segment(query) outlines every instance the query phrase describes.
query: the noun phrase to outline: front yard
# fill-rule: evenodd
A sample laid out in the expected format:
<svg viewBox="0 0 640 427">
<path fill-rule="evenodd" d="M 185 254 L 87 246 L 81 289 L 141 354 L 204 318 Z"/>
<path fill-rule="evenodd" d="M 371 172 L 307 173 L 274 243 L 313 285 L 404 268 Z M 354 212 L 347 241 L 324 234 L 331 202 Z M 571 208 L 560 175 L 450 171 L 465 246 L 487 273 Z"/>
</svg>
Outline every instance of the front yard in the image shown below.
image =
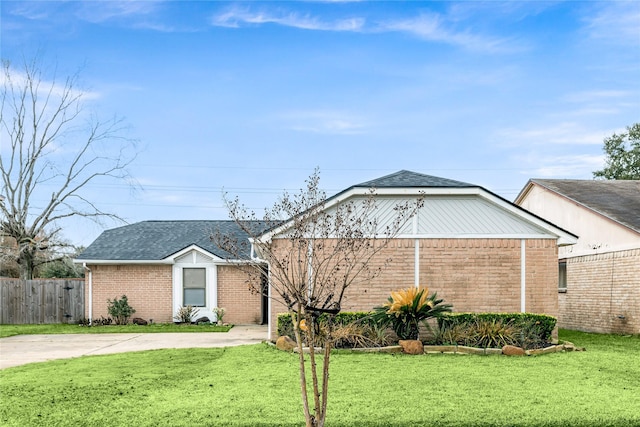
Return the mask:
<svg viewBox="0 0 640 427">
<path fill-rule="evenodd" d="M 232 326 L 219 326 L 212 324 L 202 324 L 196 325 L 190 324 L 155 323 L 143 326 L 134 324 L 120 325 L 96 326 L 81 326 L 77 324 L 28 324 L 12 325 L 6 324 L 0 325 L 0 338 L 18 335 L 49 334 L 84 334 L 107 333 L 158 333 L 181 332 L 228 332 Z"/>
<path fill-rule="evenodd" d="M 562 330 L 559 338 L 587 348 L 587 352 L 559 353 L 533 357 L 438 355 L 415 356 L 383 354 L 360 354 L 339 350 L 332 357 L 328 426 L 616 426 L 640 425 L 640 364 L 638 360 L 640 337 L 590 334 Z M 297 357 L 264 344 L 220 349 L 161 350 L 47 362 L 0 370 L 1 407 L 0 424 L 8 426 L 194 426 L 303 426 L 298 384 Z"/>
</svg>

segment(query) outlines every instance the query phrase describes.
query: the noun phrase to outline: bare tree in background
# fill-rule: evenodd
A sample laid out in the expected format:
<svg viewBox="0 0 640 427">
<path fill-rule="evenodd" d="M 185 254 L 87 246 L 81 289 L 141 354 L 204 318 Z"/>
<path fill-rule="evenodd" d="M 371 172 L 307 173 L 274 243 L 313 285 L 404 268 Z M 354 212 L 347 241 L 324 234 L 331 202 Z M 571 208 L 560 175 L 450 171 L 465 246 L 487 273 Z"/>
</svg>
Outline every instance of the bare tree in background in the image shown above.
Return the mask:
<svg viewBox="0 0 640 427">
<path fill-rule="evenodd" d="M 119 219 L 117 215 L 103 211 L 98 206 L 99 194 L 91 194 L 87 186 L 91 183 L 102 182 L 103 178 L 121 180 L 132 183 L 126 168 L 135 157 L 135 142 L 122 136 L 125 130 L 121 119 L 114 118 L 103 123 L 86 111 L 83 100 L 87 93 L 77 89 L 78 74 L 66 78 L 61 82 L 45 79 L 40 59 L 33 60 L 23 60 L 16 69 L 10 61 L 2 60 L 2 80 L 0 116 L 0 172 L 2 181 L 0 231 L 6 241 L 1 254 L 5 261 L 17 260 L 20 278 L 31 279 L 38 264 L 53 261 L 42 254 L 61 250 L 65 245 L 60 238 L 61 221 L 71 217 L 84 217 L 95 221 L 107 217 Z"/>
<path fill-rule="evenodd" d="M 225 198 L 231 217 L 248 236 L 253 245 L 254 262 L 239 265 L 250 277 L 249 282 L 256 292 L 265 292 L 258 285 L 267 265 L 271 295 L 284 303 L 292 317 L 299 356 L 300 383 L 306 426 L 323 426 L 326 418 L 330 356 L 335 338 L 332 319 L 340 312 L 345 293 L 349 288 L 364 287 L 379 275 L 390 261 L 382 252 L 401 229 L 423 204 L 422 197 L 394 205 L 394 216 L 386 227 L 379 226 L 376 214 L 377 207 L 374 189 L 365 198 L 328 204 L 325 193 L 319 189 L 319 172 L 317 171 L 307 181 L 307 187 L 294 197 L 286 193 L 261 218 L 246 209 L 237 198 L 231 201 Z M 250 252 L 245 241 L 234 240 L 217 232 L 212 239 L 236 259 Z M 321 367 L 319 366 L 314 345 L 317 341 L 322 343 L 323 351 Z M 308 396 L 308 373 L 311 377 L 313 396 Z M 304 343 L 309 347 L 308 362 L 302 351 Z M 318 320 L 321 315 L 326 319 L 320 327 Z"/>
</svg>

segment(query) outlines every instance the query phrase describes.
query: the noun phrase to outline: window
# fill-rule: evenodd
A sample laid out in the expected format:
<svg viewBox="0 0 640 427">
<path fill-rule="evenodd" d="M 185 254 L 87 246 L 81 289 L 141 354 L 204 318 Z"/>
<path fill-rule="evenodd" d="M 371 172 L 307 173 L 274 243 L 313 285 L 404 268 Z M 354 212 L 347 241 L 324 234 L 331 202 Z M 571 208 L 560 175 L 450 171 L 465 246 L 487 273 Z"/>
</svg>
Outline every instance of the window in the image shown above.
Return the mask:
<svg viewBox="0 0 640 427">
<path fill-rule="evenodd" d="M 566 261 L 560 261 L 559 264 L 559 269 L 558 290 L 560 292 L 566 292 L 567 290 L 567 278 Z"/>
<path fill-rule="evenodd" d="M 197 307 L 202 307 L 206 306 L 206 268 L 183 268 L 183 306 L 190 305 Z"/>
</svg>

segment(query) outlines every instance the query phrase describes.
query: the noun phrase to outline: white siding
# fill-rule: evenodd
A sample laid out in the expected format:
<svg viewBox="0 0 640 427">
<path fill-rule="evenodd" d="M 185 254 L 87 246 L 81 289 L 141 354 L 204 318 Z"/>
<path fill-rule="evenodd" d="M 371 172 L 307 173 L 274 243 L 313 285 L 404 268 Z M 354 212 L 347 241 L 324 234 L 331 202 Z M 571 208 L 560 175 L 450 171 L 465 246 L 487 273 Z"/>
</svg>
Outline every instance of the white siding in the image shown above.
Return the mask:
<svg viewBox="0 0 640 427">
<path fill-rule="evenodd" d="M 492 202 L 477 195 L 430 195 L 425 197 L 424 205 L 418 212 L 417 227 L 414 231 L 413 221 L 409 220 L 400 231 L 399 237 L 418 236 L 424 237 L 445 238 L 463 237 L 468 238 L 479 237 L 497 237 L 520 238 L 537 236 L 542 237 L 553 237 L 549 232 L 517 215 Z M 411 196 L 377 196 L 377 208 L 375 212 L 378 223 L 378 230 L 382 231 L 396 218 L 397 213 L 394 209 L 398 204 L 408 200 L 416 200 Z M 327 209 L 329 213 L 334 213 L 335 207 Z"/>
</svg>

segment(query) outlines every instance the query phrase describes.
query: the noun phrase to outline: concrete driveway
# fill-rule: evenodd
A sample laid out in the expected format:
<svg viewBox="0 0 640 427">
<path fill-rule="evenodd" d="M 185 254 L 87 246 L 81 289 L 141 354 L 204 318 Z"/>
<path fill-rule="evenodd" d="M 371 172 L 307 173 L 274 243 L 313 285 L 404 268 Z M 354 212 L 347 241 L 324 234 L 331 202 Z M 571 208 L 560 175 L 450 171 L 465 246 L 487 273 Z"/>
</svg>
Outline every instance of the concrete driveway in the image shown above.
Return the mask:
<svg viewBox="0 0 640 427">
<path fill-rule="evenodd" d="M 259 343 L 267 339 L 267 326 L 255 325 L 236 325 L 228 333 L 161 333 L 72 334 L 40 335 L 22 335 L 4 338 L 0 338 L 0 369 L 37 362 L 66 358 L 157 349 L 180 348 L 201 348 L 224 347 Z"/>
</svg>

